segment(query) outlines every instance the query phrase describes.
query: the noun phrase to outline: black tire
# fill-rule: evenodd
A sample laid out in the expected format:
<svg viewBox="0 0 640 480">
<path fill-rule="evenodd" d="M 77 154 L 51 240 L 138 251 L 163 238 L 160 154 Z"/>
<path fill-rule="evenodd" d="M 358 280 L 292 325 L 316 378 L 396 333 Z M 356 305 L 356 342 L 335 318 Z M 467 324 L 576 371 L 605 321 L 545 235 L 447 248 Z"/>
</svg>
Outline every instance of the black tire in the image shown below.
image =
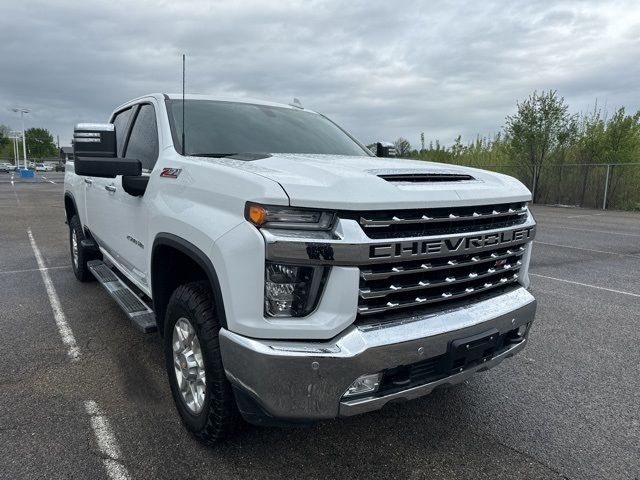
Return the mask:
<svg viewBox="0 0 640 480">
<path fill-rule="evenodd" d="M 239 427 L 240 417 L 231 386 L 225 375 L 220 351 L 219 338 L 220 325 L 217 316 L 212 292 L 207 282 L 195 282 L 179 286 L 170 297 L 167 308 L 164 327 L 164 350 L 168 377 L 175 404 L 185 426 L 197 439 L 206 444 L 213 444 L 230 436 Z M 202 410 L 195 415 L 187 406 L 180 391 L 175 371 L 172 344 L 174 327 L 179 318 L 186 318 L 194 329 L 200 344 L 206 379 L 206 385 Z"/>
<path fill-rule="evenodd" d="M 74 215 L 69 222 L 69 241 L 71 260 L 73 271 L 77 279 L 82 282 L 86 282 L 94 280 L 94 277 L 87 267 L 87 262 L 97 258 L 96 254 L 82 247 L 81 241 L 86 238 L 78 215 Z M 77 256 L 74 256 L 74 234 L 77 248 Z"/>
</svg>

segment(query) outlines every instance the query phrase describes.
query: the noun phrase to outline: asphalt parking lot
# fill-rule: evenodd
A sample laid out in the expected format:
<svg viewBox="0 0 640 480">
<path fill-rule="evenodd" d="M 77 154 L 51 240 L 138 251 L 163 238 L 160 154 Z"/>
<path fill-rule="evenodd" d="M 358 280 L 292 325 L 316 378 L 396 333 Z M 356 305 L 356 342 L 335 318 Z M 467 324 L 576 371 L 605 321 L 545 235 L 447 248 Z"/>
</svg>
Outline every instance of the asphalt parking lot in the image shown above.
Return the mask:
<svg viewBox="0 0 640 480">
<path fill-rule="evenodd" d="M 204 448 L 181 427 L 166 381 L 160 344 L 156 335 L 140 335 L 97 283 L 79 284 L 71 271 L 62 202 L 63 174 L 50 172 L 26 183 L 0 173 L 0 349 L 4 360 L 0 375 L 0 479 L 70 478 L 266 478 L 567 478 L 640 479 L 640 214 L 543 207 L 533 209 L 539 225 L 531 268 L 532 290 L 539 300 L 538 315 L 525 352 L 457 387 L 368 415 L 322 423 L 305 429 L 248 428 L 225 444 Z M 81 355 L 71 362 L 55 322 L 64 315 Z M 56 292 L 59 304 L 52 309 L 51 288 Z M 37 250 L 45 270 L 39 269 Z M 43 270 L 52 283 L 45 285 Z"/>
</svg>

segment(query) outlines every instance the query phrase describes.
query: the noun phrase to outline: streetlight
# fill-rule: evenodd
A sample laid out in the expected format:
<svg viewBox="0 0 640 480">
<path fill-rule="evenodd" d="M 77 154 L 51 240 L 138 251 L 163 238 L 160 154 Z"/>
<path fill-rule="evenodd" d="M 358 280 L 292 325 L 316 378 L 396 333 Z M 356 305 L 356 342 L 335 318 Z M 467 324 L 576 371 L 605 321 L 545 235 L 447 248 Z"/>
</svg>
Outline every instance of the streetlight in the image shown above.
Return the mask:
<svg viewBox="0 0 640 480">
<path fill-rule="evenodd" d="M 10 110 L 17 113 L 20 112 L 21 116 L 22 128 L 23 154 L 24 154 L 24 168 L 27 169 L 27 156 L 26 145 L 25 134 L 24 119 L 24 115 L 25 113 L 29 113 L 31 111 L 28 109 L 15 107 Z"/>
<path fill-rule="evenodd" d="M 21 132 L 17 131 L 10 131 L 9 134 L 9 138 L 11 138 L 13 142 L 14 160 L 15 166 L 17 170 L 19 167 L 19 142 L 21 138 Z"/>
</svg>

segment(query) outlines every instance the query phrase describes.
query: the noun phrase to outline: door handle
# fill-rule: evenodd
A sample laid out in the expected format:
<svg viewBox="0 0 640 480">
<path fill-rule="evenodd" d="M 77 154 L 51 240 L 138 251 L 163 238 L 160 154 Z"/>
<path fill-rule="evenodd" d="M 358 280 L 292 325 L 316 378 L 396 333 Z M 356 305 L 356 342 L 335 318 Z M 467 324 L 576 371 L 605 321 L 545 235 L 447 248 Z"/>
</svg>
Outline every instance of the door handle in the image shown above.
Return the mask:
<svg viewBox="0 0 640 480">
<path fill-rule="evenodd" d="M 110 192 L 114 192 L 118 189 L 115 186 L 111 185 L 105 185 L 105 189 Z"/>
<path fill-rule="evenodd" d="M 84 182 L 89 185 L 91 185 L 93 182 L 93 180 L 88 178 L 84 178 Z"/>
</svg>

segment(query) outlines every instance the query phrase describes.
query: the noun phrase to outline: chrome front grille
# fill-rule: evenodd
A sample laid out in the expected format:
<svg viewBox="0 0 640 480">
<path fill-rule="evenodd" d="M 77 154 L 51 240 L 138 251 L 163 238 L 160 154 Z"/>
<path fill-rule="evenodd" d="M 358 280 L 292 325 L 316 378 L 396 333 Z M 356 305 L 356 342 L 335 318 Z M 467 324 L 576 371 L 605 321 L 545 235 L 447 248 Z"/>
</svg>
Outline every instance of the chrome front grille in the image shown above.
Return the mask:
<svg viewBox="0 0 640 480">
<path fill-rule="evenodd" d="M 536 236 L 536 223 L 525 202 L 416 210 L 376 211 L 339 211 L 339 228 L 330 235 L 313 235 L 309 233 L 292 235 L 275 230 L 261 229 L 266 242 L 266 257 L 268 261 L 300 265 L 323 265 L 359 268 L 357 315 L 362 324 L 372 321 L 385 321 L 446 308 L 460 299 L 468 302 L 498 294 L 526 283 L 528 245 Z"/>
<path fill-rule="evenodd" d="M 512 284 L 517 282 L 525 251 L 525 245 L 492 250 L 479 253 L 453 256 L 426 261 L 413 261 L 360 267 L 360 276 L 358 310 L 359 316 L 365 316 L 403 309 L 423 307 L 444 302 L 451 302 L 464 297 L 469 297 Z"/>
<path fill-rule="evenodd" d="M 455 234 L 512 227 L 525 222 L 528 214 L 526 203 L 522 202 L 468 207 L 440 208 L 402 211 L 386 211 L 364 212 L 357 215 L 357 219 L 365 234 L 371 239 L 409 237 Z"/>
</svg>

